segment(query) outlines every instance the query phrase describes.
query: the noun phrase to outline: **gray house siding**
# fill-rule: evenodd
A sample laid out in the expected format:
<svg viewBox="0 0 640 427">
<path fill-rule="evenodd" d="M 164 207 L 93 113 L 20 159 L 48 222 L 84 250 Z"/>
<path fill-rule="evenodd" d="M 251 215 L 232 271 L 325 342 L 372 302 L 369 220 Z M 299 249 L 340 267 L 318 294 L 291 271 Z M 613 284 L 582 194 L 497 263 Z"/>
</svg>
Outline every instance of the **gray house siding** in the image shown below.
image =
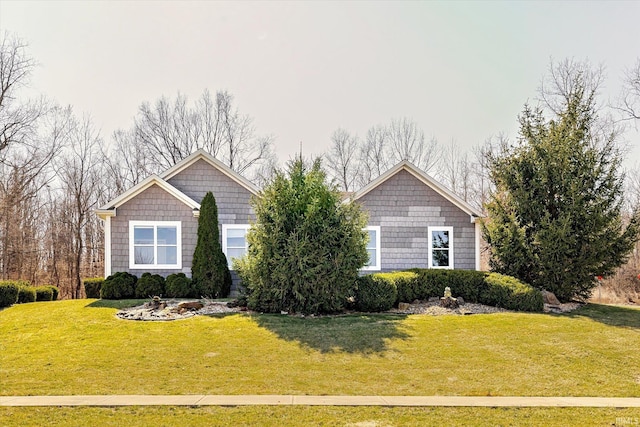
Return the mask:
<svg viewBox="0 0 640 427">
<path fill-rule="evenodd" d="M 216 199 L 216 203 L 218 210 L 218 215 L 220 235 L 220 239 L 222 243 L 222 224 L 248 224 L 256 218 L 250 203 L 251 192 L 246 188 L 203 159 L 200 159 L 166 181 L 167 182 L 200 204 L 207 191 L 211 191 Z M 231 296 L 237 296 L 240 279 L 235 271 L 231 271 L 233 282 Z M 197 233 L 194 238 L 194 249 L 197 238 Z M 188 265 L 190 274 L 191 262 L 190 260 Z"/>
<path fill-rule="evenodd" d="M 462 210 L 404 169 L 400 171 L 357 200 L 369 215 L 368 226 L 380 226 L 381 248 L 381 270 L 386 271 L 413 268 L 428 268 L 428 227 L 439 226 L 453 227 L 454 269 L 475 269 L 476 264 L 475 253 L 475 224 L 471 223 L 470 215 Z"/>
<path fill-rule="evenodd" d="M 250 191 L 204 160 L 200 159 L 176 175 L 170 178 L 167 182 L 200 204 L 208 191 L 212 192 L 216 199 L 220 224 L 247 224 L 255 218 L 249 202 L 251 195 Z"/>
<path fill-rule="evenodd" d="M 111 217 L 111 235 L 112 273 L 125 271 L 138 276 L 147 271 L 156 274 L 167 275 L 180 272 L 190 275 L 192 259 L 197 235 L 197 219 L 193 215 L 193 210 L 168 193 L 157 185 L 153 185 L 117 208 L 117 216 Z M 148 221 L 180 221 L 182 238 L 182 270 L 134 269 L 129 269 L 129 224 L 131 220 Z"/>
</svg>

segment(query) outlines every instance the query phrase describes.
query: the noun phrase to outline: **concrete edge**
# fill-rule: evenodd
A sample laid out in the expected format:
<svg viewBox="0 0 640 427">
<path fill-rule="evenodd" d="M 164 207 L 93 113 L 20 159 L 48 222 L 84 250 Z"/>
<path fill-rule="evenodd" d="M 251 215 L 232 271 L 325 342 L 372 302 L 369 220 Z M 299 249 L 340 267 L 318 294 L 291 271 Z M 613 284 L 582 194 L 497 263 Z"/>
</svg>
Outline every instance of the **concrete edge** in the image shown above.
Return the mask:
<svg viewBox="0 0 640 427">
<path fill-rule="evenodd" d="M 51 406 L 63 407 L 68 406 L 101 406 L 105 407 L 122 406 L 249 406 L 258 405 L 273 406 L 278 405 L 295 406 L 378 406 L 401 407 L 595 407 L 640 408 L 640 398 L 634 397 L 558 397 L 518 396 L 351 396 L 331 395 L 327 396 L 315 395 L 72 395 L 70 396 L 0 396 L 0 406 L 10 407 Z"/>
</svg>

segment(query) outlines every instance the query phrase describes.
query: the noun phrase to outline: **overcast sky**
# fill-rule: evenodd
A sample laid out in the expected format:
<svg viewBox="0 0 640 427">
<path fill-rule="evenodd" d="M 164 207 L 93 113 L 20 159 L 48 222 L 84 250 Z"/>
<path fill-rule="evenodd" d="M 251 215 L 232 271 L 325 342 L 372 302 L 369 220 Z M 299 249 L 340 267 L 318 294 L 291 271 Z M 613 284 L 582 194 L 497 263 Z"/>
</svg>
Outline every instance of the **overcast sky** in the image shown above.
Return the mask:
<svg viewBox="0 0 640 427">
<path fill-rule="evenodd" d="M 71 104 L 78 114 L 89 113 L 107 142 L 115 129 L 129 128 L 140 104 L 165 95 L 174 99 L 179 90 L 193 100 L 207 88 L 212 92 L 225 89 L 234 95 L 239 111 L 252 116 L 259 134 L 274 134 L 279 161 L 286 161 L 297 152 L 302 141 L 304 154 L 320 154 L 328 148 L 331 133 L 340 126 L 363 137 L 369 127 L 403 117 L 414 119 L 427 135 L 444 144 L 454 141 L 466 149 L 502 132 L 516 138 L 517 116 L 526 102 L 535 103 L 536 91 L 551 61 L 572 58 L 606 66 L 607 78 L 604 99 L 617 96 L 625 67 L 631 67 L 640 56 L 640 2 L 364 2 L 220 2 L 152 1 L 106 2 L 14 1 L 0 0 L 0 30 L 15 33 L 29 44 L 30 55 L 40 63 L 32 79 L 32 88 L 64 105 Z M 640 158 L 639 131 L 631 130 L 625 135 L 634 148 L 631 158 Z"/>
</svg>

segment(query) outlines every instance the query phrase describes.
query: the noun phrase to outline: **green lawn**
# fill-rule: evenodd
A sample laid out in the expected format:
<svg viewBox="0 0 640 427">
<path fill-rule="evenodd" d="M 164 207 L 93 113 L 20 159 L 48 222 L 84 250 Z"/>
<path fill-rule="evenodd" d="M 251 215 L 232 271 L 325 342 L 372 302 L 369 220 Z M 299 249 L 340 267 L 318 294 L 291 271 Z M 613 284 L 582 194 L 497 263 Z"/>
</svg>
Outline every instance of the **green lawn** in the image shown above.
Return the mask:
<svg viewBox="0 0 640 427">
<path fill-rule="evenodd" d="M 173 322 L 133 322 L 116 319 L 116 309 L 136 302 L 81 300 L 19 305 L 0 311 L 0 395 L 114 394 L 310 394 L 507 395 L 640 396 L 640 311 L 628 308 L 591 305 L 568 315 L 553 315 L 510 313 L 486 315 L 433 317 L 423 316 L 359 315 L 303 319 L 285 316 L 237 314 L 213 317 L 199 317 Z M 640 411 L 633 409 L 597 408 L 395 408 L 371 407 L 262 407 L 14 408 L 0 408 L 0 424 L 10 426 L 159 425 L 252 425 L 271 426 L 288 425 L 373 427 L 424 425 L 558 425 L 633 425 L 640 420 Z"/>
<path fill-rule="evenodd" d="M 82 427 L 89 425 L 100 426 L 159 427 L 188 426 L 192 427 L 227 426 L 334 426 L 357 427 L 426 426 L 549 426 L 632 426 L 640 424 L 640 415 L 637 409 L 593 408 L 397 408 L 375 407 L 258 407 L 201 407 L 197 408 L 169 407 L 71 408 L 0 408 L 0 421 L 7 427 L 49 426 Z"/>
<path fill-rule="evenodd" d="M 198 317 L 172 322 L 136 322 L 117 319 L 111 303 L 92 300 L 77 300 L 16 305 L 0 312 L 0 395 L 118 394 L 276 394 L 435 395 L 640 396 L 640 310 L 628 308 L 591 305 L 567 315 L 509 313 L 465 316 L 427 316 L 361 315 L 315 318 L 299 318 L 286 316 L 237 314 L 213 317 Z"/>
</svg>

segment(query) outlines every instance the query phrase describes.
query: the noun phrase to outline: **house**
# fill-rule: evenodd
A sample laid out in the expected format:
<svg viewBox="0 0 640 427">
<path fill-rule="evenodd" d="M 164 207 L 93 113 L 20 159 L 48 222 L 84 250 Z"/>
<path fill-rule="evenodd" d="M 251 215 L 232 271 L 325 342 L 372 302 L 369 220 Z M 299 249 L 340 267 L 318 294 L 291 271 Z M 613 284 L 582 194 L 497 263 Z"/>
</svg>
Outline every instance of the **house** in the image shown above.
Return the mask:
<svg viewBox="0 0 640 427">
<path fill-rule="evenodd" d="M 351 196 L 352 200 L 358 202 L 369 215 L 368 230 L 370 238 L 368 245 L 370 260 L 364 270 L 377 271 L 391 271 L 413 268 L 480 269 L 480 239 L 481 233 L 478 219 L 483 215 L 425 173 L 407 161 L 403 161 L 374 180 Z"/>
<path fill-rule="evenodd" d="M 197 231 L 200 203 L 208 191 L 212 191 L 216 199 L 221 232 L 222 248 L 229 260 L 245 253 L 247 248 L 245 235 L 251 221 L 255 218 L 249 199 L 260 194 L 257 187 L 203 150 L 199 150 L 160 175 L 152 175 L 95 211 L 104 222 L 105 240 L 105 277 L 119 271 L 126 271 L 139 276 L 147 271 L 164 275 L 180 272 L 190 276 L 192 259 L 197 239 Z M 476 219 L 482 215 L 433 179 L 408 162 L 402 162 L 349 197 L 362 205 L 369 215 L 369 262 L 364 271 L 389 271 L 416 267 L 434 268 L 479 269 L 480 255 L 479 247 L 480 233 Z"/>
</svg>

